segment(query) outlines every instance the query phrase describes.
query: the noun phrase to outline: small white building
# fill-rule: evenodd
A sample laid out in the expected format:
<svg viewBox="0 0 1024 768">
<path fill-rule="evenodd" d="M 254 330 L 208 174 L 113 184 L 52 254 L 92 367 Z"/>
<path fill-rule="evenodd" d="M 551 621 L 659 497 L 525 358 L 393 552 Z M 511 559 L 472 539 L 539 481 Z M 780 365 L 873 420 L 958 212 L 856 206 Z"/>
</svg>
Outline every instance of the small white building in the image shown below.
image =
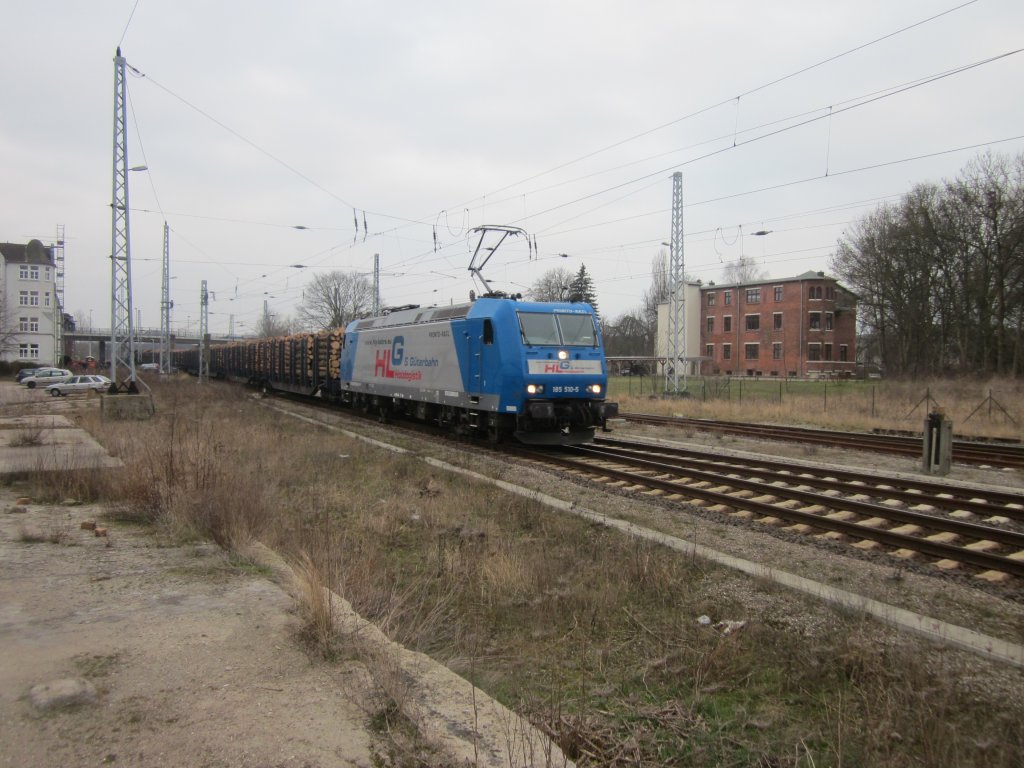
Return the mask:
<svg viewBox="0 0 1024 768">
<path fill-rule="evenodd" d="M 686 364 L 679 374 L 694 375 L 700 371 L 699 364 L 702 352 L 700 344 L 701 321 L 700 282 L 687 282 L 682 285 L 682 305 L 683 334 L 679 340 L 680 356 L 684 358 Z M 666 360 L 666 366 L 670 368 L 673 364 L 670 359 L 672 343 L 670 337 L 670 303 L 658 304 L 656 348 L 656 355 Z"/>
<path fill-rule="evenodd" d="M 57 347 L 58 323 L 63 323 L 63 315 L 57 300 L 57 271 L 53 250 L 38 240 L 32 240 L 27 244 L 0 243 L 0 334 L 0 360 L 6 361 L 38 363 L 42 365 L 59 365 L 62 357 Z"/>
</svg>

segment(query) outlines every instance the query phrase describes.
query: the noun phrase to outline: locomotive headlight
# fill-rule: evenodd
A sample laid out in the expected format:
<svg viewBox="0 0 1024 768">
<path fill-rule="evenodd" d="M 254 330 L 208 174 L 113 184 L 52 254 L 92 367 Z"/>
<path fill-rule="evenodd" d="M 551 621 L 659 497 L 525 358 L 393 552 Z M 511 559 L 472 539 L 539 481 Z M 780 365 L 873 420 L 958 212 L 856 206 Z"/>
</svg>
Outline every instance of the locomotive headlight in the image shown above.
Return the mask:
<svg viewBox="0 0 1024 768">
<path fill-rule="evenodd" d="M 558 350 L 557 356 L 559 360 L 567 360 L 570 354 L 565 350 Z"/>
<path fill-rule="evenodd" d="M 543 393 L 544 389 L 543 385 L 535 384 L 528 384 L 526 387 L 527 394 L 534 395 Z"/>
<path fill-rule="evenodd" d="M 593 394 L 597 395 L 601 393 L 602 389 L 601 384 L 593 384 L 588 387 L 588 390 Z"/>
</svg>

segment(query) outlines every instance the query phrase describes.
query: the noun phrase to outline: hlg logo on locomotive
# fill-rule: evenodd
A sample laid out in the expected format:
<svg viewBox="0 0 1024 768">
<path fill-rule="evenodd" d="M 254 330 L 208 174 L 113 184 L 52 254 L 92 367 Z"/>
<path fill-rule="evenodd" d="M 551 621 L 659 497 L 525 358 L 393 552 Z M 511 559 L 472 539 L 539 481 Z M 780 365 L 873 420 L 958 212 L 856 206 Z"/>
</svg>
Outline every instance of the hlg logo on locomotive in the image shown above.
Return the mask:
<svg viewBox="0 0 1024 768">
<path fill-rule="evenodd" d="M 413 355 L 406 356 L 404 336 L 398 335 L 393 338 L 390 348 L 377 350 L 375 354 L 374 376 L 411 381 L 418 381 L 422 379 L 422 372 L 418 370 L 403 370 L 409 368 L 436 368 L 440 364 L 437 357 L 426 358 Z"/>
</svg>

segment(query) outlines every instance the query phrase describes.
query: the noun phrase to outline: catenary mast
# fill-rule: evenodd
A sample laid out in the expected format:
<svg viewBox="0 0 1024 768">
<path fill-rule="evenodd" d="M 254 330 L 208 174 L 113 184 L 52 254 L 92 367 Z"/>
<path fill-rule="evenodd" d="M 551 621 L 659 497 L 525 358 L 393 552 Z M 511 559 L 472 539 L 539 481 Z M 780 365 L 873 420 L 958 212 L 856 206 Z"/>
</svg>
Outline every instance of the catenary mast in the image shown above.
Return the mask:
<svg viewBox="0 0 1024 768">
<path fill-rule="evenodd" d="M 132 305 L 128 184 L 127 143 L 125 59 L 118 46 L 114 60 L 115 68 L 112 195 L 111 304 L 110 373 L 111 391 L 123 390 L 136 393 L 135 346 Z"/>
<path fill-rule="evenodd" d="M 160 374 L 170 374 L 171 365 L 170 324 L 170 312 L 172 305 L 170 298 L 169 252 L 169 227 L 166 221 L 164 222 L 163 237 L 162 282 L 160 312 L 161 317 L 160 340 Z"/>
<path fill-rule="evenodd" d="M 683 242 L 683 209 L 682 172 L 674 172 L 673 177 L 673 198 L 670 249 L 668 347 L 665 391 L 678 394 L 687 390 L 686 372 L 685 303 L 685 288 Z M 680 390 L 679 373 L 683 366 L 683 384 Z"/>
</svg>

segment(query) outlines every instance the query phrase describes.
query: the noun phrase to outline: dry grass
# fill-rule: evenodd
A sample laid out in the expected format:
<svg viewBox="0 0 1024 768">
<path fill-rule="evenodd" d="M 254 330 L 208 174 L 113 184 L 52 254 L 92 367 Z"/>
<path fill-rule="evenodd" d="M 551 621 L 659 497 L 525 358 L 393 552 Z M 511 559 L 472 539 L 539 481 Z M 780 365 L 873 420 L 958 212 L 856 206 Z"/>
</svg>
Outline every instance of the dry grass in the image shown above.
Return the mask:
<svg viewBox="0 0 1024 768">
<path fill-rule="evenodd" d="M 41 446 L 45 444 L 44 431 L 42 426 L 31 425 L 17 429 L 10 441 L 9 445 L 16 448 Z"/>
<path fill-rule="evenodd" d="M 327 659 L 352 651 L 351 639 L 335 636 L 329 586 L 394 639 L 441 660 L 547 730 L 580 765 L 942 766 L 957 765 L 1016 766 L 1024 748 L 1024 709 L 1019 697 L 1005 697 L 963 677 L 955 654 L 923 653 L 919 644 L 883 631 L 858 616 L 834 612 L 784 593 L 760 594 L 761 585 L 573 518 L 563 517 L 526 500 L 435 471 L 412 457 L 391 455 L 260 407 L 242 389 L 187 380 L 156 384 L 157 417 L 146 423 L 88 426 L 129 466 L 85 490 L 99 498 L 120 502 L 120 514 L 180 540 L 207 537 L 230 549 L 257 537 L 296 563 L 305 595 L 301 608 L 305 638 Z M 391 764 L 414 765 L 426 759 L 401 714 L 407 683 L 387 658 L 368 659 L 385 694 L 376 719 L 381 729 L 395 736 Z M 744 629 L 726 636 L 712 625 L 721 620 L 747 621 Z M 746 592 L 764 598 L 749 602 L 728 596 Z M 697 624 L 701 614 L 711 616 L 712 627 Z"/>
<path fill-rule="evenodd" d="M 1024 435 L 1024 382 L 1012 378 L 981 381 L 966 379 L 917 381 L 866 381 L 820 382 L 761 379 L 690 379 L 689 396 L 684 398 L 665 398 L 650 395 L 650 384 L 641 395 L 638 386 L 627 378 L 610 381 L 609 397 L 618 401 L 622 411 L 681 415 L 686 417 L 818 426 L 831 428 L 860 430 L 889 429 L 920 431 L 925 418 L 933 407 L 941 407 L 952 421 L 957 434 L 1021 439 Z"/>
<path fill-rule="evenodd" d="M 26 543 L 39 543 L 66 544 L 70 541 L 71 527 L 68 523 L 53 523 L 44 528 L 26 524 L 20 527 L 17 540 Z"/>
</svg>

